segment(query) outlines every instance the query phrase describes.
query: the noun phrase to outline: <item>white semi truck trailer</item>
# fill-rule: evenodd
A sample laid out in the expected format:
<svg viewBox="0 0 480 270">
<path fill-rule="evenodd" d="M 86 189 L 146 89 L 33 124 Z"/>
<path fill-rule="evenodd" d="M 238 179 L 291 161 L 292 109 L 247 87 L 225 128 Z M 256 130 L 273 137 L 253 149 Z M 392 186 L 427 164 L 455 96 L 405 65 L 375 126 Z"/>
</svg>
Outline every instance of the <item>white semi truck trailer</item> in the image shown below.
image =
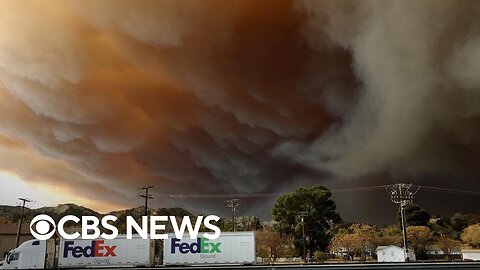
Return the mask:
<svg viewBox="0 0 480 270">
<path fill-rule="evenodd" d="M 17 248 L 8 253 L 3 264 L 0 269 L 47 269 L 70 268 L 129 267 L 152 267 L 162 265 L 168 266 L 175 265 L 202 265 L 225 264 L 255 264 L 255 241 L 254 232 L 238 232 L 232 233 L 224 232 L 219 238 L 212 240 L 200 237 L 196 239 L 190 239 L 187 234 L 182 239 L 177 239 L 174 234 L 169 234 L 169 238 L 163 241 L 163 247 L 160 241 L 142 239 L 138 236 L 128 240 L 123 234 L 112 240 L 101 239 L 87 240 L 69 240 L 63 239 L 57 240 L 51 239 L 46 241 L 38 240 L 30 240 L 23 243 Z M 199 232 L 199 236 L 204 234 Z M 164 251 L 162 256 L 162 246 Z"/>
<path fill-rule="evenodd" d="M 17 248 L 8 253 L 1 269 L 46 269 L 69 268 L 121 267 L 149 267 L 155 265 L 155 241 L 143 239 L 137 236 L 132 239 L 128 239 L 124 236 L 120 236 L 112 240 L 101 239 L 89 240 L 72 240 L 60 239 L 58 242 L 53 239 L 47 241 L 43 240 L 30 240 L 23 243 Z"/>
<path fill-rule="evenodd" d="M 255 237 L 254 232 L 223 232 L 220 237 L 214 240 L 210 240 L 199 236 L 196 240 L 188 237 L 177 239 L 174 234 L 169 234 L 168 239 L 164 241 L 163 256 L 163 263 L 165 266 L 178 265 L 204 265 L 227 264 L 239 264 L 244 265 L 255 264 L 256 260 Z"/>
</svg>

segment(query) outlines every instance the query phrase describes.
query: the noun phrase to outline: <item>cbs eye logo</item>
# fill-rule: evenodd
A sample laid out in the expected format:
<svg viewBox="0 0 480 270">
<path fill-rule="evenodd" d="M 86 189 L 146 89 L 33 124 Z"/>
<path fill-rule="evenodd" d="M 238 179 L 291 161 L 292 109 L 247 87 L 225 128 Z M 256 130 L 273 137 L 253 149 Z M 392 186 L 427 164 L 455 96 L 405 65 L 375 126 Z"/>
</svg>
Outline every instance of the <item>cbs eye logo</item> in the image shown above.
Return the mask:
<svg viewBox="0 0 480 270">
<path fill-rule="evenodd" d="M 33 237 L 34 236 L 36 239 L 41 240 L 47 240 L 51 238 L 55 233 L 56 227 L 55 222 L 50 216 L 42 214 L 37 216 L 33 218 L 30 224 L 30 231 Z"/>
</svg>

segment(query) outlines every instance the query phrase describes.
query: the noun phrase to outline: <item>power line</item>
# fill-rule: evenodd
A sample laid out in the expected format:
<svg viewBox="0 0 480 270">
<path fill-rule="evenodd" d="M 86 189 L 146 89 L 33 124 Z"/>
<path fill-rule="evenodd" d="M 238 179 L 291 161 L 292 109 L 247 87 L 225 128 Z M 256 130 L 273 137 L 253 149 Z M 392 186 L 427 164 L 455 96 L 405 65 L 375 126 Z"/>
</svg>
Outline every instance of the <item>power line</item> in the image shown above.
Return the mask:
<svg viewBox="0 0 480 270">
<path fill-rule="evenodd" d="M 284 193 L 238 193 L 234 194 L 158 194 L 157 197 L 170 198 L 181 199 L 204 198 L 233 198 L 231 197 L 240 198 L 253 198 L 272 197 L 276 197 L 286 194 Z M 307 191 L 308 192 L 328 192 L 337 193 L 357 191 L 378 190 L 385 189 L 386 185 L 381 185 L 377 186 L 362 187 L 354 188 L 336 189 L 321 191 L 323 190 Z"/>
<path fill-rule="evenodd" d="M 441 187 L 423 186 L 419 185 L 415 185 L 415 187 L 418 187 L 422 189 L 423 190 L 435 191 L 440 192 L 455 193 L 459 194 L 468 195 L 478 196 L 480 195 L 480 191 L 464 190 L 448 188 Z"/>
<path fill-rule="evenodd" d="M 213 194 L 158 194 L 158 197 L 164 198 L 183 199 L 202 199 L 225 198 L 257 198 L 276 197 L 286 194 L 277 192 L 275 193 L 247 193 Z M 426 190 L 436 192 L 441 192 L 461 194 L 465 195 L 480 196 L 480 191 L 476 191 L 455 189 L 449 188 L 428 186 L 416 185 L 412 185 L 412 187 L 419 188 L 422 190 Z M 389 185 L 378 185 L 376 186 L 358 187 L 354 188 L 334 189 L 328 190 L 332 193 L 339 193 L 358 192 L 378 190 L 383 190 Z M 320 189 L 315 191 L 304 191 L 307 192 L 322 192 Z M 329 191 L 323 191 L 324 193 Z"/>
<path fill-rule="evenodd" d="M 379 185 L 377 186 L 371 186 L 365 187 L 351 188 L 339 189 L 335 189 L 329 190 L 333 193 L 350 192 L 355 191 L 359 191 L 376 190 L 382 190 L 388 186 L 389 185 Z"/>
</svg>

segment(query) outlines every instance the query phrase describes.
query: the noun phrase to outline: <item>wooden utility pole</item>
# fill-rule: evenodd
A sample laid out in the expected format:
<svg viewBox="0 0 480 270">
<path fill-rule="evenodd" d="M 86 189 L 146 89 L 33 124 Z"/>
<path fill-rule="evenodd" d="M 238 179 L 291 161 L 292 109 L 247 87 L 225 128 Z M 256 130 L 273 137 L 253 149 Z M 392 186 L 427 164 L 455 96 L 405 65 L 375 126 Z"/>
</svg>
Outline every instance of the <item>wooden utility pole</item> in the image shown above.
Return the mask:
<svg viewBox="0 0 480 270">
<path fill-rule="evenodd" d="M 386 187 L 387 192 L 391 195 L 391 201 L 399 205 L 400 209 L 401 221 L 403 238 L 403 242 L 404 250 L 406 261 L 409 261 L 409 256 L 407 236 L 407 229 L 406 231 L 407 224 L 405 214 L 405 207 L 413 201 L 413 197 L 418 191 L 420 187 L 414 188 L 412 184 L 398 183 L 394 185 L 390 185 Z"/>
<path fill-rule="evenodd" d="M 145 194 L 141 194 L 140 197 L 143 197 L 145 199 L 144 212 L 144 216 L 148 216 L 149 213 L 148 208 L 148 200 L 154 198 L 150 195 L 149 194 L 149 190 L 154 188 L 154 186 L 150 186 L 144 186 L 140 189 L 145 191 Z"/>
<path fill-rule="evenodd" d="M 227 207 L 231 208 L 232 212 L 232 227 L 234 233 L 236 229 L 236 207 L 240 206 L 239 205 L 240 200 L 236 198 L 225 201 L 227 202 Z"/>
<path fill-rule="evenodd" d="M 18 226 L 16 238 L 15 245 L 15 247 L 18 247 L 19 245 L 21 232 L 23 220 L 24 219 L 24 215 L 26 203 L 32 202 L 33 201 L 25 198 L 18 198 L 22 203 L 21 208 L 22 206 L 21 214 Z"/>
<path fill-rule="evenodd" d="M 302 228 L 302 233 L 303 251 L 303 257 L 305 263 L 307 258 L 306 255 L 306 242 L 305 227 L 305 223 L 304 218 L 307 214 L 306 210 L 301 212 L 299 212 L 300 216 L 301 216 Z"/>
</svg>

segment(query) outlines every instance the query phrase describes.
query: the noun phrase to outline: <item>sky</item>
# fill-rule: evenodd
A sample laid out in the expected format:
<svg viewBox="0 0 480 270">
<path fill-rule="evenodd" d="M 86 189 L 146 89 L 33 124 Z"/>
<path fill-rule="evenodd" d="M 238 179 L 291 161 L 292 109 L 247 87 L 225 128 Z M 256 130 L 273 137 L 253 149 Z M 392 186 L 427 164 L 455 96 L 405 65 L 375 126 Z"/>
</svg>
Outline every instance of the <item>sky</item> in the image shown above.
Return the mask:
<svg viewBox="0 0 480 270">
<path fill-rule="evenodd" d="M 468 190 L 480 190 L 478 162 L 480 158 L 480 29 L 478 22 L 480 3 L 475 1 L 351 1 L 221 1 L 53 1 L 0 1 L 0 191 L 8 190 L 8 195 L 0 197 L 0 204 L 16 205 L 16 197 L 31 197 L 38 206 L 69 202 L 80 204 L 102 212 L 141 205 L 140 186 L 154 184 L 152 207 L 182 207 L 198 213 L 229 215 L 222 199 L 184 199 L 165 197 L 160 194 L 241 194 L 289 192 L 297 187 L 321 184 L 333 189 L 376 186 L 400 182 Z M 344 219 L 378 223 L 393 222 L 395 207 L 384 190 L 333 193 Z M 478 197 L 427 191 L 420 191 L 417 202 L 433 213 L 477 212 Z M 254 214 L 268 219 L 274 197 L 243 200 L 239 210 L 244 214 Z"/>
</svg>

